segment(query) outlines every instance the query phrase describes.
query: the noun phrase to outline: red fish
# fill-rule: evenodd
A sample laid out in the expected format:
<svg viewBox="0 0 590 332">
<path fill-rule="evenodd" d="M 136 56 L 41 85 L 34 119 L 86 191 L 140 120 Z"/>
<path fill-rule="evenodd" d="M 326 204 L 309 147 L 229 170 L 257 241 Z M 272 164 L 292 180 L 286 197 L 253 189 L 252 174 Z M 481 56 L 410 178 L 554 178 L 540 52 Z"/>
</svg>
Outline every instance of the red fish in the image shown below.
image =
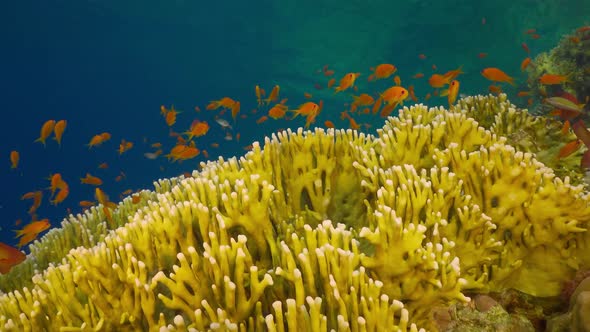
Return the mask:
<svg viewBox="0 0 590 332">
<path fill-rule="evenodd" d="M 15 248 L 0 242 L 0 274 L 4 274 L 8 273 L 13 266 L 17 265 L 23 261 L 26 257 L 26 255 L 20 251 Z"/>
</svg>

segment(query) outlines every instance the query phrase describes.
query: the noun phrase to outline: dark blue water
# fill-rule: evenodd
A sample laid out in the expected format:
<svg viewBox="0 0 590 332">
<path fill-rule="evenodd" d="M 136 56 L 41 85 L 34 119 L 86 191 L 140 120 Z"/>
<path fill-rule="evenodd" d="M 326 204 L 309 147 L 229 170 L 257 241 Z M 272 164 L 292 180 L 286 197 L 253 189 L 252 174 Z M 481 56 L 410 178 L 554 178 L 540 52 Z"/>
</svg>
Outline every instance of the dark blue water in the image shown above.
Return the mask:
<svg viewBox="0 0 590 332">
<path fill-rule="evenodd" d="M 305 120 L 254 122 L 261 114 L 251 115 L 250 110 L 256 107 L 254 87 L 258 83 L 269 92 L 275 84 L 281 85 L 281 98 L 287 98 L 292 109 L 304 101 L 303 92 L 313 93 L 313 101 L 324 100 L 325 108 L 315 124 L 320 126 L 328 118 L 344 129 L 349 125 L 338 116 L 351 99 L 349 92 L 336 95 L 331 91 L 314 89 L 315 82 L 326 86 L 327 78 L 315 71 L 328 64 L 338 80 L 347 72 L 362 72 L 358 82 L 359 91 L 374 93 L 393 85 L 390 80 L 368 84 L 369 67 L 382 63 L 395 63 L 404 86 L 413 84 L 420 99 L 433 90 L 426 84 L 435 64 L 440 74 L 462 65 L 461 94 L 487 93 L 488 82 L 479 73 L 485 67 L 497 67 L 516 77 L 519 84 L 527 82 L 518 65 L 526 55 L 520 45 L 526 41 L 534 55 L 552 48 L 563 35 L 589 22 L 590 2 L 585 0 L 571 1 L 306 1 L 86 1 L 72 0 L 40 1 L 20 0 L 1 5 L 0 34 L 3 46 L 0 58 L 0 91 L 3 125 L 0 131 L 2 163 L 0 201 L 0 241 L 14 245 L 15 220 L 22 219 L 24 225 L 30 221 L 27 211 L 31 202 L 19 200 L 28 191 L 44 190 L 44 200 L 38 212 L 39 218 L 48 218 L 57 227 L 68 211 L 79 213 L 78 201 L 93 200 L 94 187 L 80 184 L 80 179 L 88 172 L 102 178 L 105 183 L 101 188 L 117 202 L 120 193 L 127 189 L 152 188 L 153 181 L 196 169 L 203 156 L 180 163 L 171 163 L 164 158 L 149 160 L 142 156 L 153 142 L 161 142 L 166 152 L 176 143 L 159 111 L 161 105 L 174 106 L 181 112 L 173 129 L 178 132 L 186 131 L 194 119 L 210 122 L 211 131 L 196 141 L 198 148 L 208 150 L 211 159 L 244 154 L 243 147 L 281 128 L 302 126 Z M 223 140 L 224 132 L 213 120 L 217 112 L 204 111 L 207 102 L 226 96 L 239 100 L 248 119 L 238 118 L 233 132 L 242 134 L 240 142 Z M 33 141 L 37 138 L 42 124 L 49 119 L 68 121 L 61 148 L 50 138 L 46 147 Z M 70 188 L 70 195 L 61 205 L 49 205 L 48 175 L 60 172 Z M 107 131 L 113 138 L 100 147 L 90 150 L 85 146 L 92 136 Z M 10 170 L 9 154 L 12 149 L 20 151 L 21 161 L 17 170 Z M 121 156 L 116 151 L 121 138 L 134 142 L 134 148 Z M 533 40 L 522 32 L 535 27 L 541 37 Z M 361 120 L 379 127 L 383 119 L 366 117 Z M 433 98 L 426 103 L 446 105 L 446 98 Z M 410 77 L 419 72 L 425 73 L 425 79 L 415 80 Z M 122 170 L 127 177 L 119 182 L 113 181 Z M 111 167 L 105 171 L 96 167 L 106 161 Z M 489 54 L 483 60 L 477 56 L 481 51 Z M 216 149 L 209 146 L 215 141 L 221 145 Z M 507 87 L 506 91 L 513 94 L 518 90 Z M 199 106 L 203 111 L 195 113 L 194 106 Z M 417 58 L 421 53 L 428 57 L 424 60 Z"/>
</svg>

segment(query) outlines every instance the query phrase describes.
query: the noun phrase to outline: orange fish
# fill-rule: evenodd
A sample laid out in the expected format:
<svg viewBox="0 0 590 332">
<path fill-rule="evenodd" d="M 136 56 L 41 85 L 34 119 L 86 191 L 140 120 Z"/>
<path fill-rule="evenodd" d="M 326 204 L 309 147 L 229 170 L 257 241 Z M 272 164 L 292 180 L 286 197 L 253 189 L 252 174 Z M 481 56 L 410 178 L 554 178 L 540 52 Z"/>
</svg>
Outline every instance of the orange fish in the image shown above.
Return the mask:
<svg viewBox="0 0 590 332">
<path fill-rule="evenodd" d="M 233 118 L 235 122 L 235 120 L 237 116 L 240 111 L 240 102 L 238 101 L 237 100 L 231 108 L 232 118 Z M 271 95 L 272 97 L 272 92 Z"/>
<path fill-rule="evenodd" d="M 15 248 L 1 242 L 0 243 L 0 274 L 4 274 L 8 273 L 13 266 L 17 265 L 22 262 L 26 258 L 25 254 Z"/>
<path fill-rule="evenodd" d="M 479 53 L 478 56 L 479 58 L 483 58 L 487 57 L 488 54 L 483 52 L 481 53 Z"/>
<path fill-rule="evenodd" d="M 525 97 L 530 95 L 531 91 L 519 91 L 517 95 L 519 97 Z"/>
<path fill-rule="evenodd" d="M 104 133 L 98 134 L 96 135 L 91 138 L 91 140 L 88 145 L 89 147 L 89 149 L 95 146 L 99 146 L 106 141 L 110 140 L 111 136 L 111 134 L 107 132 L 102 132 Z"/>
<path fill-rule="evenodd" d="M 324 123 L 324 125 L 328 128 L 334 128 L 334 123 L 332 121 L 328 120 L 327 119 Z"/>
<path fill-rule="evenodd" d="M 54 134 L 54 138 L 57 142 L 60 147 L 61 145 L 61 143 L 62 137 L 67 125 L 67 121 L 65 120 L 59 120 L 55 125 L 53 129 Z"/>
<path fill-rule="evenodd" d="M 422 73 L 418 73 L 413 76 L 412 77 L 416 79 L 418 79 L 424 77 L 424 74 Z"/>
<path fill-rule="evenodd" d="M 228 97 L 223 97 L 222 99 L 214 101 L 212 101 L 207 105 L 206 109 L 209 110 L 215 110 L 221 107 L 226 108 L 231 108 L 235 104 L 234 100 Z M 264 94 L 262 89 L 261 93 Z"/>
<path fill-rule="evenodd" d="M 313 102 L 307 102 L 301 105 L 300 105 L 299 109 L 291 111 L 295 113 L 296 114 L 292 117 L 294 118 L 299 115 L 308 116 L 318 111 L 319 107 L 320 106 Z"/>
<path fill-rule="evenodd" d="M 276 120 L 284 117 L 286 113 L 287 108 L 288 107 L 282 104 L 277 104 L 271 108 L 268 112 L 268 116 Z"/>
<path fill-rule="evenodd" d="M 114 209 L 118 206 L 114 203 L 109 201 L 109 198 L 107 194 L 99 188 L 95 188 L 95 198 L 98 202 L 100 204 L 108 208 Z"/>
<path fill-rule="evenodd" d="M 20 155 L 18 151 L 14 151 L 14 150 L 10 152 L 10 154 L 11 168 L 13 169 L 17 168 L 19 163 L 20 157 Z"/>
<path fill-rule="evenodd" d="M 266 104 L 268 105 L 272 102 L 273 102 L 277 101 L 279 97 L 280 89 L 279 85 L 275 85 L 271 91 L 267 99 L 265 99 Z"/>
<path fill-rule="evenodd" d="M 118 150 L 119 155 L 121 155 L 132 148 L 134 144 L 133 143 L 133 142 L 126 141 L 125 139 L 122 139 Z"/>
<path fill-rule="evenodd" d="M 46 230 L 51 226 L 48 219 L 41 219 L 43 220 L 33 221 L 25 226 L 20 230 L 16 230 L 16 238 L 20 238 L 18 245 L 19 248 L 28 243 L 32 241 L 42 232 Z"/>
<path fill-rule="evenodd" d="M 454 70 L 451 70 L 445 73 L 443 76 L 450 81 L 455 79 L 455 78 L 461 74 L 465 74 L 464 73 L 462 70 L 462 66 L 460 66 L 460 67 Z"/>
<path fill-rule="evenodd" d="M 449 84 L 450 80 L 450 77 L 445 77 L 444 75 L 438 74 L 433 74 L 429 79 L 429 84 L 434 88 L 440 88 L 447 84 Z"/>
<path fill-rule="evenodd" d="M 373 97 L 367 94 L 364 93 L 358 96 L 353 96 L 354 101 L 353 101 L 352 105 L 363 106 L 367 106 L 371 105 L 375 102 Z"/>
<path fill-rule="evenodd" d="M 522 46 L 522 48 L 526 51 L 524 52 L 530 53 L 530 49 L 528 48 L 527 44 L 523 42 L 521 46 Z"/>
<path fill-rule="evenodd" d="M 91 185 L 98 186 L 102 185 L 103 181 L 99 178 L 94 176 L 89 173 L 86 173 L 86 176 L 83 178 L 81 178 L 81 183 L 83 184 L 87 184 Z"/>
<path fill-rule="evenodd" d="M 570 142 L 561 148 L 558 154 L 557 159 L 565 158 L 569 156 L 575 152 L 581 147 L 582 143 L 582 141 L 578 139 L 575 140 Z"/>
<path fill-rule="evenodd" d="M 448 91 L 448 100 L 449 106 L 450 106 L 455 103 L 459 90 L 460 83 L 456 80 L 453 80 L 450 84 Z"/>
<path fill-rule="evenodd" d="M 69 194 L 69 189 L 67 186 L 66 188 L 60 189 L 57 194 L 53 200 L 51 200 L 51 204 L 56 206 L 67 198 Z"/>
<path fill-rule="evenodd" d="M 175 124 L 178 112 L 174 110 L 173 106 L 172 109 L 168 111 L 165 115 L 165 121 L 166 123 L 169 127 Z"/>
<path fill-rule="evenodd" d="M 54 127 L 55 127 L 56 121 L 54 120 L 47 120 L 43 125 L 40 132 L 40 137 L 34 141 L 37 142 L 41 142 L 45 147 L 46 143 L 46 140 L 53 131 Z"/>
<path fill-rule="evenodd" d="M 563 75 L 547 74 L 543 74 L 539 79 L 539 83 L 546 85 L 552 85 L 561 84 L 565 82 L 569 82 L 569 76 Z"/>
<path fill-rule="evenodd" d="M 514 86 L 514 79 L 501 70 L 497 68 L 489 67 L 491 68 L 486 68 L 481 71 L 482 76 L 489 80 L 499 82 L 506 82 Z"/>
<path fill-rule="evenodd" d="M 341 91 L 344 91 L 349 88 L 354 86 L 354 83 L 356 79 L 360 76 L 360 73 L 348 73 L 340 80 L 340 84 L 339 86 L 335 88 L 335 92 L 337 93 Z"/>
<path fill-rule="evenodd" d="M 184 134 L 188 135 L 188 140 L 190 140 L 194 137 L 199 137 L 204 136 L 208 132 L 210 128 L 207 122 L 204 121 L 194 120 L 190 127 L 189 131 L 185 132 Z"/>
<path fill-rule="evenodd" d="M 374 68 L 372 66 L 370 69 L 373 73 L 368 77 L 368 81 L 371 81 L 381 79 L 385 79 L 387 78 L 397 71 L 397 69 L 394 65 L 390 64 L 380 64 Z"/>
<path fill-rule="evenodd" d="M 261 87 L 260 89 L 259 85 L 256 85 L 255 88 L 255 93 L 257 100 L 258 106 L 262 106 L 263 105 L 262 94 Z"/>
<path fill-rule="evenodd" d="M 494 85 L 490 85 L 488 90 L 493 94 L 497 95 L 501 93 L 502 92 L 502 88 L 499 86 Z"/>
<path fill-rule="evenodd" d="M 520 65 L 520 70 L 523 71 L 526 69 L 531 62 L 531 58 L 528 58 L 528 57 L 523 60 L 522 61 Z"/>
<path fill-rule="evenodd" d="M 264 115 L 262 116 L 258 119 L 256 120 L 256 124 L 260 124 L 266 121 L 267 119 L 268 121 L 268 117 Z"/>
<path fill-rule="evenodd" d="M 337 81 L 333 78 L 329 80 L 327 84 L 327 88 L 331 88 L 335 83 Z"/>
</svg>

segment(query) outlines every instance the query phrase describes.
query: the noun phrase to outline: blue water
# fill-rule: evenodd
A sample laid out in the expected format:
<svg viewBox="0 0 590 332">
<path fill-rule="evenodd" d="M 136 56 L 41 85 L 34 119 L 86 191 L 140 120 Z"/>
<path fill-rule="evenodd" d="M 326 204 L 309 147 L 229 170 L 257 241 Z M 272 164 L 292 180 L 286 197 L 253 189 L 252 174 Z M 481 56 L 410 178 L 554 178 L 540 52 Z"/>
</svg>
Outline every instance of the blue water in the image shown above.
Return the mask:
<svg viewBox="0 0 590 332">
<path fill-rule="evenodd" d="M 153 142 L 162 142 L 165 153 L 176 143 L 160 113 L 160 105 L 174 106 L 181 111 L 173 130 L 184 132 L 194 119 L 209 122 L 210 133 L 196 141 L 198 148 L 208 150 L 211 159 L 244 154 L 243 147 L 281 128 L 303 126 L 304 119 L 275 121 L 270 120 L 258 126 L 254 121 L 262 114 L 250 115 L 255 106 L 254 85 L 259 84 L 269 92 L 275 84 L 281 85 L 281 98 L 287 98 L 292 109 L 304 101 L 303 92 L 313 93 L 313 101 L 324 100 L 326 106 L 315 124 L 321 126 L 328 118 L 344 129 L 349 125 L 338 116 L 351 99 L 349 92 L 336 95 L 331 91 L 314 89 L 315 82 L 326 86 L 327 78 L 315 71 L 328 64 L 338 80 L 347 72 L 362 72 L 358 82 L 359 91 L 375 93 L 392 85 L 391 80 L 368 84 L 369 67 L 385 62 L 396 65 L 404 86 L 413 84 L 420 99 L 433 90 L 426 84 L 434 63 L 441 74 L 462 65 L 465 74 L 459 77 L 462 94 L 487 93 L 488 82 L 479 74 L 484 67 L 497 67 L 516 77 L 518 84 L 526 84 L 526 77 L 519 71 L 520 62 L 527 56 L 521 47 L 522 42 L 528 43 L 532 56 L 551 49 L 563 35 L 582 25 L 589 24 L 590 0 L 569 1 L 439 1 L 327 1 L 293 0 L 269 1 L 140 1 L 21 0 L 3 4 L 0 16 L 0 35 L 3 47 L 0 57 L 0 91 L 3 125 L 0 131 L 2 163 L 0 201 L 0 241 L 14 245 L 14 230 L 31 221 L 27 211 L 31 202 L 19 200 L 22 193 L 49 188 L 48 175 L 60 172 L 70 188 L 70 197 L 56 207 L 49 204 L 49 191 L 45 190 L 43 203 L 38 211 L 39 218 L 47 218 L 57 227 L 68 212 L 80 213 L 80 200 L 93 200 L 94 187 L 80 184 L 80 179 L 88 172 L 102 178 L 105 183 L 101 188 L 116 202 L 124 189 L 151 189 L 153 181 L 196 169 L 203 156 L 180 163 L 171 163 L 164 158 L 149 160 L 142 156 Z M 217 113 L 204 110 L 207 103 L 225 96 L 240 100 L 246 119 L 237 118 L 234 133 L 241 133 L 241 142 L 223 140 L 224 132 L 213 120 Z M 49 119 L 68 121 L 61 148 L 50 138 L 46 147 L 33 141 L 37 138 L 42 124 Z M 85 146 L 94 135 L 106 131 L 112 133 L 112 140 L 91 151 Z M 121 138 L 135 143 L 135 147 L 120 157 L 116 151 Z M 21 161 L 17 170 L 10 170 L 9 154 L 12 149 L 20 151 Z M 534 27 L 542 38 L 533 40 L 523 33 Z M 371 122 L 374 128 L 382 124 L 384 119 L 364 117 L 362 122 Z M 446 99 L 433 97 L 428 105 L 446 105 Z M 118 183 L 113 180 L 122 170 L 127 177 Z M 420 71 L 426 77 L 415 81 L 410 77 Z M 105 170 L 96 168 L 103 161 L 111 166 Z M 483 60 L 477 56 L 481 51 L 489 54 Z M 506 91 L 513 94 L 519 89 L 506 87 Z M 218 149 L 208 146 L 214 142 L 221 144 Z M 16 219 L 23 219 L 21 226 L 14 226 Z M 425 60 L 417 58 L 420 53 L 427 55 Z M 512 97 L 514 103 L 525 102 Z M 194 112 L 197 105 L 203 112 Z"/>
</svg>

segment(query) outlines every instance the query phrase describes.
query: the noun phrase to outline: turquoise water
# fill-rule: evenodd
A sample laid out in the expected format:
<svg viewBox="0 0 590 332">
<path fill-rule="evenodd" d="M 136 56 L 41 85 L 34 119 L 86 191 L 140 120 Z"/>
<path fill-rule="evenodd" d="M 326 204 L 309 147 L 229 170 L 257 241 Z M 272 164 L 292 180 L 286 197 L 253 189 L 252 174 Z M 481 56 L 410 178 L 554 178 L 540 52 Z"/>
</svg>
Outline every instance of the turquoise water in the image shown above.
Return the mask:
<svg viewBox="0 0 590 332">
<path fill-rule="evenodd" d="M 281 85 L 281 98 L 289 98 L 287 104 L 293 108 L 305 101 L 303 92 L 313 93 L 313 101 L 323 100 L 326 106 L 314 125 L 321 126 L 325 120 L 332 120 L 338 128 L 348 128 L 348 122 L 340 119 L 340 113 L 351 100 L 352 91 L 334 95 L 333 91 L 315 89 L 314 84 L 326 85 L 329 78 L 315 72 L 325 65 L 334 70 L 337 81 L 347 72 L 362 73 L 357 83 L 359 91 L 375 94 L 392 85 L 391 79 L 367 84 L 369 68 L 380 63 L 394 63 L 403 86 L 414 85 L 421 102 L 432 89 L 427 82 L 429 75 L 462 67 L 461 94 L 487 93 L 489 82 L 479 74 L 484 67 L 497 67 L 516 77 L 519 88 L 504 87 L 510 96 L 526 88 L 526 78 L 518 66 L 527 55 L 520 45 L 526 41 L 533 56 L 555 46 L 561 37 L 579 26 L 589 24 L 590 1 L 255 1 L 83 1 L 65 0 L 48 2 L 24 0 L 2 5 L 0 31 L 4 46 L 1 54 L 0 71 L 3 123 L 0 155 L 5 159 L 0 177 L 1 232 L 0 241 L 14 245 L 15 220 L 29 223 L 29 201 L 21 201 L 20 196 L 28 191 L 44 190 L 44 200 L 38 211 L 39 218 L 47 218 L 57 227 L 68 211 L 80 213 L 80 200 L 93 200 L 94 187 L 80 184 L 80 179 L 88 172 L 102 178 L 105 183 L 101 188 L 117 202 L 120 193 L 127 189 L 152 188 L 153 181 L 196 169 L 205 156 L 174 164 L 163 158 L 148 161 L 143 154 L 154 150 L 148 145 L 160 141 L 166 154 L 176 143 L 160 113 L 160 105 L 173 105 L 182 112 L 172 129 L 178 132 L 186 131 L 194 119 L 208 122 L 212 128 L 207 135 L 196 140 L 197 147 L 208 151 L 211 159 L 243 155 L 245 146 L 281 128 L 303 127 L 304 119 L 255 122 L 261 114 L 252 115 L 250 111 L 257 106 L 253 88 L 257 83 L 269 92 L 275 84 Z M 232 134 L 241 133 L 241 140 L 224 141 L 224 130 L 213 121 L 218 112 L 205 111 L 206 103 L 226 96 L 239 100 L 247 119 L 237 118 Z M 34 142 L 42 125 L 48 119 L 68 121 L 61 148 L 50 138 L 46 147 Z M 50 206 L 47 176 L 60 172 L 70 188 L 70 196 L 59 206 Z M 112 140 L 91 151 L 85 146 L 92 136 L 105 131 L 112 133 Z M 121 156 L 116 151 L 121 138 L 134 142 L 134 148 Z M 17 170 L 10 170 L 9 152 L 19 150 L 22 159 Z M 359 118 L 376 128 L 383 123 L 383 119 L 376 116 Z M 446 98 L 434 97 L 425 103 L 433 106 L 447 104 Z M 541 38 L 535 40 L 523 32 L 535 28 Z M 114 179 L 122 170 L 127 177 L 118 183 Z M 103 161 L 111 166 L 105 170 L 96 168 Z M 524 106 L 526 101 L 512 97 L 514 103 Z M 426 77 L 413 80 L 413 75 L 420 72 Z M 484 59 L 477 57 L 481 51 L 489 54 Z M 220 148 L 211 148 L 210 143 L 220 143 Z M 195 105 L 203 110 L 195 113 Z"/>
</svg>

